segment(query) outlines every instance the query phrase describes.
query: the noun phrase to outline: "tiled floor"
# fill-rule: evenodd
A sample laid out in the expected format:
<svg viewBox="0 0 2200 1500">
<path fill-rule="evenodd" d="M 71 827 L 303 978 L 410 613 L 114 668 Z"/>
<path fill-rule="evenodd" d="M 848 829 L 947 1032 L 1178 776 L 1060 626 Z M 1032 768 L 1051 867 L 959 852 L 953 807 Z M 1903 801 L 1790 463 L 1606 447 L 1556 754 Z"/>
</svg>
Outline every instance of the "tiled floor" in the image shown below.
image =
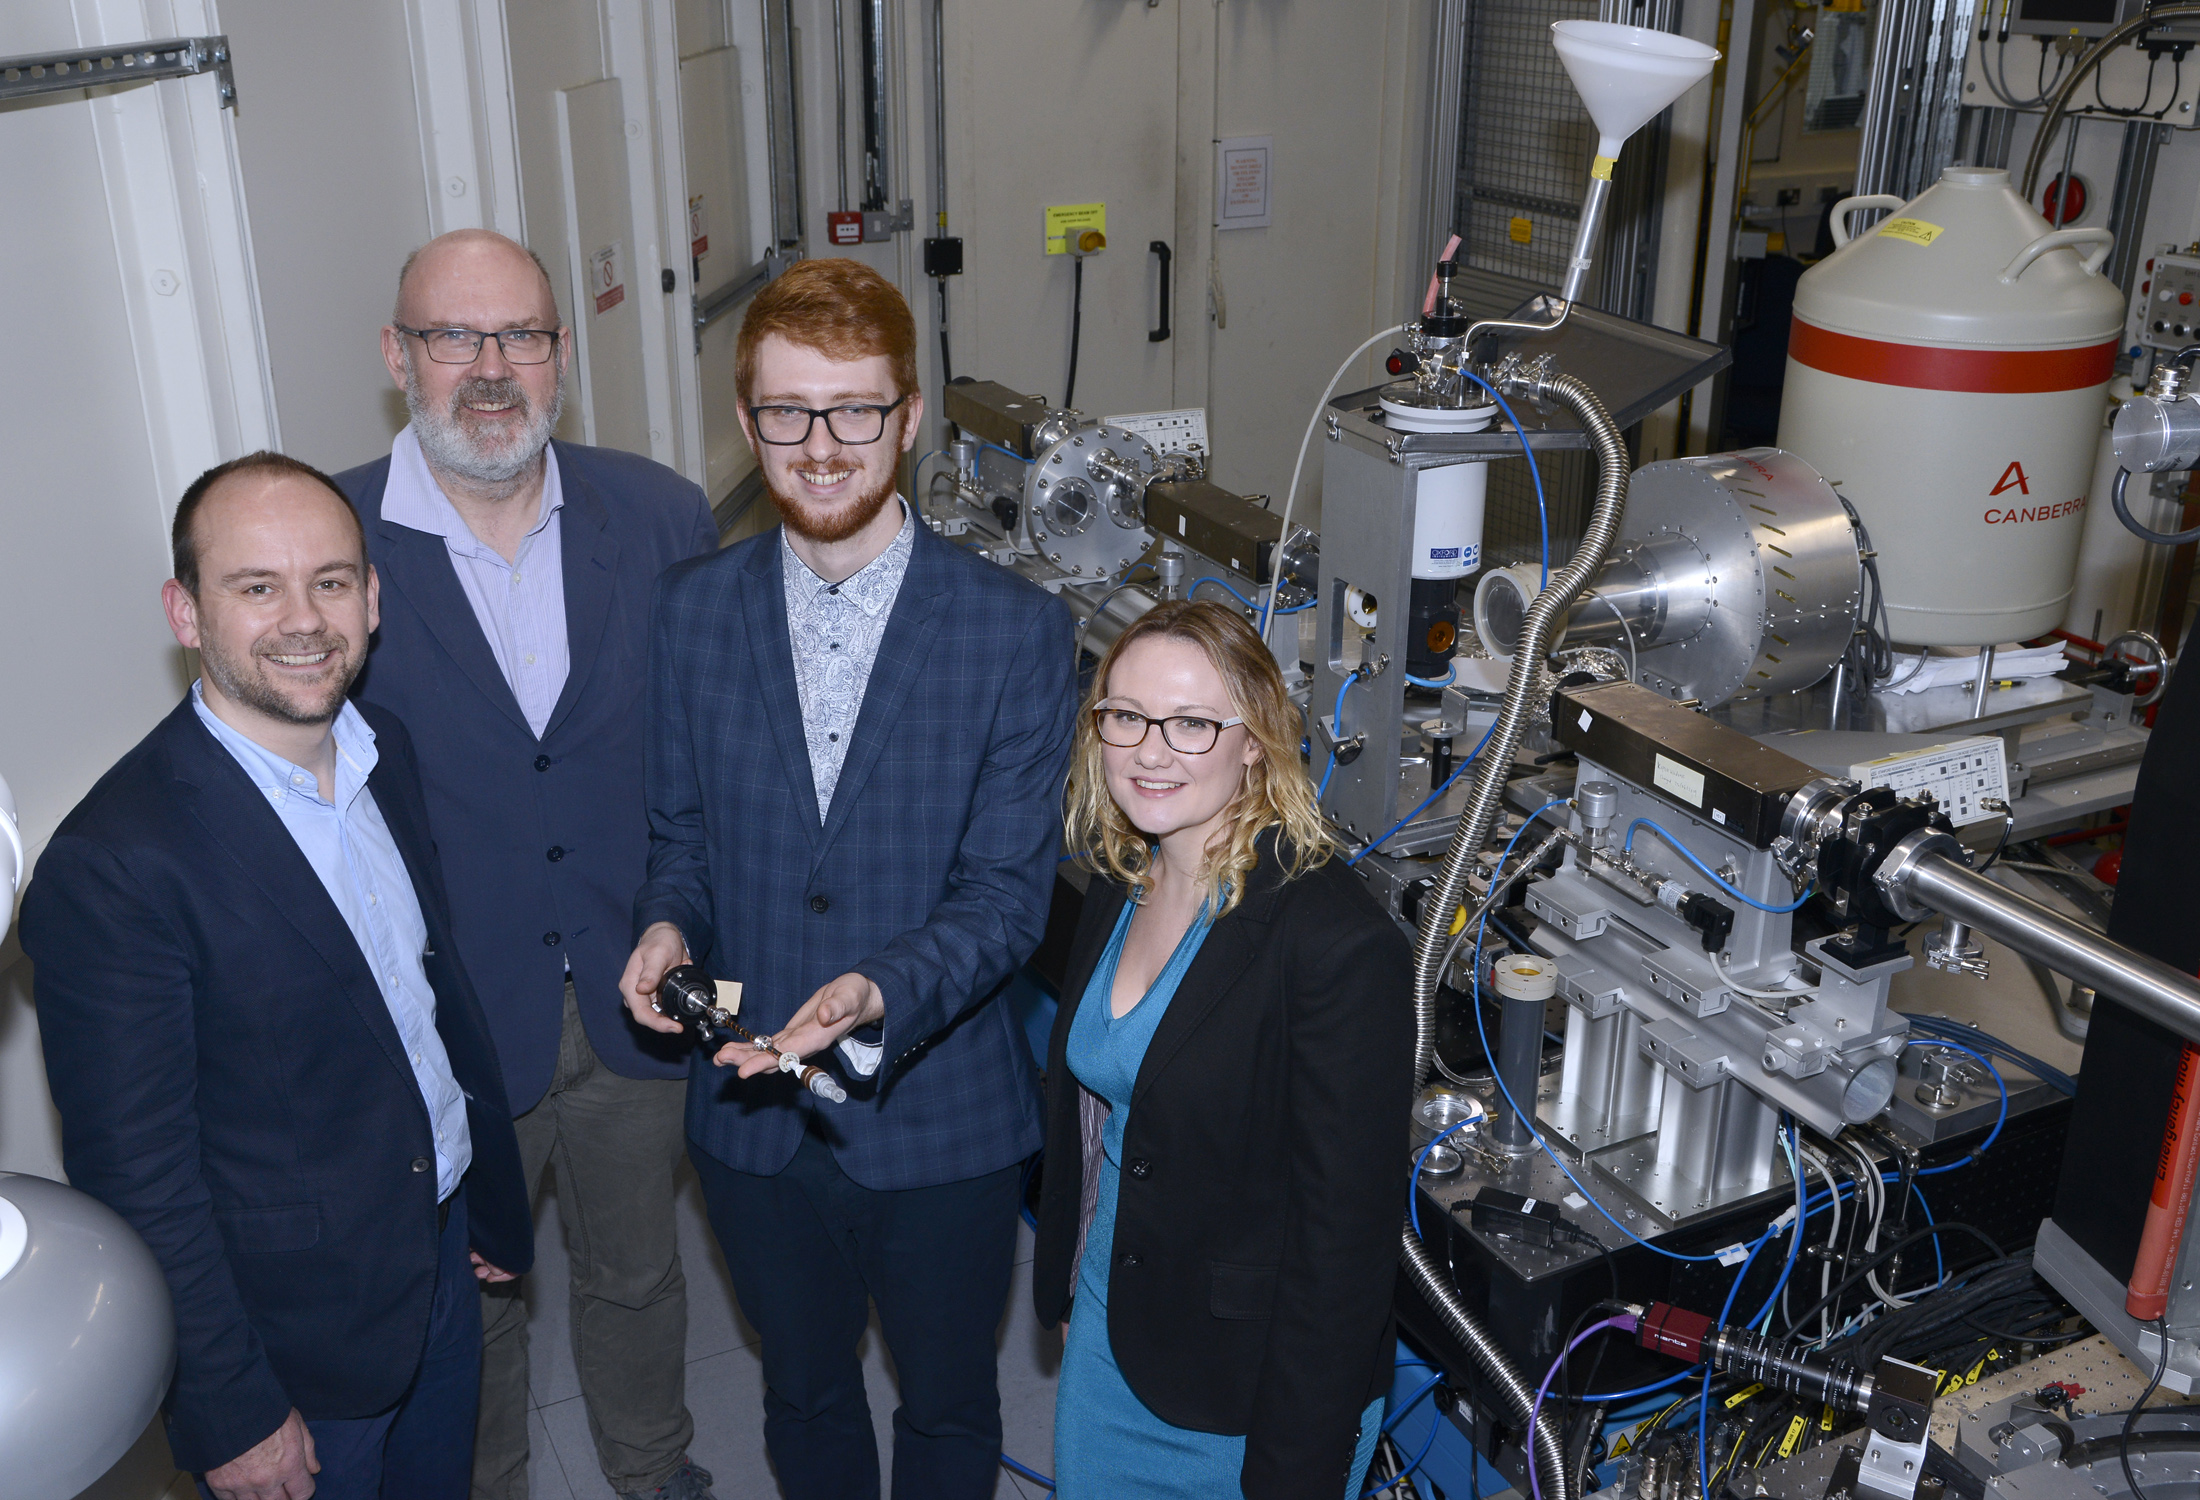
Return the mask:
<svg viewBox="0 0 2200 1500">
<path fill-rule="evenodd" d="M 684 1171 L 678 1213 L 689 1308 L 687 1400 L 697 1428 L 690 1456 L 713 1474 L 718 1500 L 776 1500 L 780 1493 L 765 1456 L 762 1438 L 761 1367 L 756 1335 L 740 1316 L 692 1174 Z M 608 1500 L 613 1493 L 596 1463 L 570 1346 L 565 1257 L 554 1190 L 545 1192 L 538 1222 L 536 1269 L 530 1275 L 533 1423 L 530 1487 L 531 1500 Z M 1020 1225 L 1017 1265 L 999 1336 L 1005 1447 L 1017 1461 L 1046 1474 L 1052 1470 L 1052 1420 L 1061 1338 L 1038 1327 L 1030 1307 L 1031 1236 Z M 862 1349 L 884 1476 L 890 1476 L 890 1419 L 896 1401 L 893 1371 L 875 1321 Z M 1003 1500 L 1039 1500 L 1045 1491 L 1004 1471 L 996 1494 Z"/>
</svg>

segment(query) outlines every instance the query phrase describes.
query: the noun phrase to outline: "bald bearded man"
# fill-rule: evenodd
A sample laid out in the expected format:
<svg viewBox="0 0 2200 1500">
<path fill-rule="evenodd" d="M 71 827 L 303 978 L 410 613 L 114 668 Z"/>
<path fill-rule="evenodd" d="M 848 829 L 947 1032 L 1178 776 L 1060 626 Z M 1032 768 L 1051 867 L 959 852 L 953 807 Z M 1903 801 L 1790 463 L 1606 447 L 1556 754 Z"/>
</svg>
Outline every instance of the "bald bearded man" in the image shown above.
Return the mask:
<svg viewBox="0 0 2200 1500">
<path fill-rule="evenodd" d="M 337 477 L 359 511 L 382 586 L 382 624 L 357 694 L 412 725 L 428 807 L 450 885 L 455 940 L 475 980 L 497 1046 L 531 1192 L 553 1164 L 571 1271 L 570 1313 L 579 1376 L 603 1475 L 623 1498 L 708 1500 L 710 1477 L 686 1457 L 693 1426 L 684 1401 L 686 1303 L 672 1215 L 687 1077 L 684 1040 L 644 1032 L 626 1015 L 619 992 L 633 898 L 644 877 L 649 839 L 642 790 L 648 610 L 656 577 L 671 564 L 715 548 L 718 534 L 702 491 L 669 469 L 637 455 L 553 441 L 572 347 L 547 274 L 526 247 L 486 231 L 459 231 L 429 243 L 406 261 L 381 352 L 413 418 L 385 458 Z M 473 1494 L 483 1500 L 519 1500 L 527 1494 L 528 1328 L 518 1284 L 483 1288 L 484 1358 Z"/>
</svg>

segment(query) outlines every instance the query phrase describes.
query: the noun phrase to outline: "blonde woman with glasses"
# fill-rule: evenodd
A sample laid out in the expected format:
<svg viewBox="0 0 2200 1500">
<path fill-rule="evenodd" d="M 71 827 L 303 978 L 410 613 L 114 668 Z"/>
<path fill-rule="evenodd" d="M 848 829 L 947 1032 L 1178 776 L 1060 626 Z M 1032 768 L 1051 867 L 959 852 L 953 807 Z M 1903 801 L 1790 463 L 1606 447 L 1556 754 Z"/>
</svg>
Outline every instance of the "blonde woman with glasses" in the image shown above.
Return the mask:
<svg viewBox="0 0 2200 1500">
<path fill-rule="evenodd" d="M 1215 602 L 1162 603 L 1127 629 L 1102 663 L 1078 729 L 1068 787 L 1068 842 L 1093 872 L 1049 1049 L 1047 1145 L 1034 1292 L 1043 1323 L 1069 1322 L 1056 1414 L 1055 1465 L 1061 1500 L 1247 1496 L 1334 1500 L 1360 1492 L 1395 1366 L 1391 1305 L 1403 1195 L 1413 1039 L 1407 942 L 1336 853 L 1298 754 L 1302 723 L 1268 651 L 1242 616 Z"/>
</svg>

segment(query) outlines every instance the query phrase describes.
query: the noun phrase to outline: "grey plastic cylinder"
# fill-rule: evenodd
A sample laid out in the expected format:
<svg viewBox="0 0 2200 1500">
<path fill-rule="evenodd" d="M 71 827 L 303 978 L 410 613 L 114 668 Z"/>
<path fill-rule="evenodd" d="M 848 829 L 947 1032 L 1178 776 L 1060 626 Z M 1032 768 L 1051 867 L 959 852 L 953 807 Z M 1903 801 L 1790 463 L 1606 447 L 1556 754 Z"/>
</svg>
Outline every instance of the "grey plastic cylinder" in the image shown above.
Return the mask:
<svg viewBox="0 0 2200 1500">
<path fill-rule="evenodd" d="M 174 1322 L 168 1287 L 156 1259 L 126 1222 L 98 1201 L 61 1184 L 28 1175 L 0 1174 L 0 1489 L 12 1500 L 68 1500 L 92 1485 L 124 1456 L 153 1419 L 174 1370 Z"/>
<path fill-rule="evenodd" d="M 1532 1144 L 1531 1118 L 1534 1113 L 1540 1079 L 1545 1006 L 1556 992 L 1556 965 L 1550 960 L 1534 954 L 1518 954 L 1501 959 L 1494 967 L 1495 986 L 1501 1001 L 1497 1071 L 1504 1084 L 1497 1102 L 1496 1138 L 1509 1149 L 1524 1149 Z"/>
</svg>

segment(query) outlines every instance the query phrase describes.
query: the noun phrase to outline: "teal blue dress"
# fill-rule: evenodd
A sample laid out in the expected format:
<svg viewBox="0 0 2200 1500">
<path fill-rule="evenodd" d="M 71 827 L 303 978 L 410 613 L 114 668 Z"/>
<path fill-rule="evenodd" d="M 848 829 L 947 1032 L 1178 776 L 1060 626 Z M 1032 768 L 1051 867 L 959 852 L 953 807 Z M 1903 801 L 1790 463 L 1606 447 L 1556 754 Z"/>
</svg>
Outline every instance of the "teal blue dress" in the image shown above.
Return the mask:
<svg viewBox="0 0 2200 1500">
<path fill-rule="evenodd" d="M 1151 1412 L 1126 1383 L 1116 1363 L 1107 1331 L 1106 1308 L 1124 1136 L 1139 1068 L 1162 1016 L 1212 924 L 1206 911 L 1191 925 L 1148 992 L 1120 1019 L 1112 1014 L 1111 996 L 1118 964 L 1137 905 L 1128 901 L 1084 992 L 1067 1042 L 1067 1064 L 1079 1083 L 1112 1106 L 1104 1128 L 1097 1204 L 1087 1237 L 1058 1385 L 1054 1448 L 1058 1500 L 1236 1500 L 1247 1439 L 1175 1427 Z M 1384 1403 L 1380 1397 L 1362 1412 L 1358 1450 L 1345 1497 L 1358 1497 L 1378 1438 Z"/>
</svg>

